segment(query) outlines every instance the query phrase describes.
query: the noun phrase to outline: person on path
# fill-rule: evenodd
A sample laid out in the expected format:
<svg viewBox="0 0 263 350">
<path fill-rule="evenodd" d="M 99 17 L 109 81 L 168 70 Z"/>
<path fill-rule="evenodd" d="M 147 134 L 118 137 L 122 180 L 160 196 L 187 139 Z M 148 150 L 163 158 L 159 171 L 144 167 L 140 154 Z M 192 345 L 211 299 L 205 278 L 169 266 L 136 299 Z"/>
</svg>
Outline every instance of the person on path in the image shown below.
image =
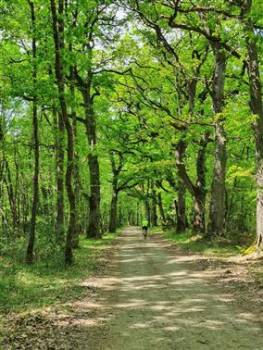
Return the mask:
<svg viewBox="0 0 263 350">
<path fill-rule="evenodd" d="M 147 237 L 148 231 L 148 222 L 145 218 L 142 222 L 142 226 L 144 239 L 148 238 Z"/>
</svg>

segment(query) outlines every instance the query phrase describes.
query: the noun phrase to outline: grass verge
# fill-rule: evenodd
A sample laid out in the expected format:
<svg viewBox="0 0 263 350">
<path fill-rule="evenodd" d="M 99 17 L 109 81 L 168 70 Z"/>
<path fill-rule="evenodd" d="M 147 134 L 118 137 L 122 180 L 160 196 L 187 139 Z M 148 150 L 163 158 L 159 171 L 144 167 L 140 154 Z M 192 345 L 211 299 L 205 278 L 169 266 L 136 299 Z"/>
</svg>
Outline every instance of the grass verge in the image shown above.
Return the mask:
<svg viewBox="0 0 263 350">
<path fill-rule="evenodd" d="M 160 227 L 152 230 L 152 234 L 161 234 L 165 238 L 169 240 L 179 247 L 185 251 L 190 251 L 196 253 L 200 253 L 209 256 L 227 257 L 239 254 L 250 254 L 253 249 L 253 238 L 250 234 L 244 237 L 244 235 L 240 236 L 235 235 L 233 238 L 221 238 L 221 237 L 210 240 L 204 239 L 201 235 L 197 234 L 193 234 L 190 230 L 182 233 L 177 233 L 173 230 L 163 231 Z"/>
<path fill-rule="evenodd" d="M 48 262 L 36 262 L 33 266 L 28 266 L 16 259 L 5 256 L 0 256 L 0 315 L 4 316 L 4 314 L 11 312 L 29 312 L 47 306 L 54 304 L 59 304 L 72 299 L 79 297 L 85 292 L 85 288 L 81 287 L 80 281 L 96 271 L 98 259 L 112 241 L 116 238 L 117 234 L 106 234 L 99 240 L 86 239 L 81 236 L 80 243 L 80 247 L 75 250 L 75 262 L 73 266 L 66 268 L 63 263 L 63 255 L 50 258 Z"/>
</svg>

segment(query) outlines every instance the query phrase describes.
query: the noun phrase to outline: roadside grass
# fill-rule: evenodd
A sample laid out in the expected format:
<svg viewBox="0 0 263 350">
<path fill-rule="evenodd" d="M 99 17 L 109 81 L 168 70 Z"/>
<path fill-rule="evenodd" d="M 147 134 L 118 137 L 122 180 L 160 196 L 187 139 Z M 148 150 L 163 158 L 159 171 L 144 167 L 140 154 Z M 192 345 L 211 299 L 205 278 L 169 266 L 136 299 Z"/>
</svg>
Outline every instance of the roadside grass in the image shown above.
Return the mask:
<svg viewBox="0 0 263 350">
<path fill-rule="evenodd" d="M 178 233 L 174 230 L 162 230 L 161 227 L 151 228 L 151 235 L 160 235 L 182 250 L 183 251 L 192 253 L 201 254 L 209 259 L 215 259 L 222 262 L 223 261 L 229 263 L 228 271 L 235 270 L 234 265 L 243 263 L 246 268 L 246 272 L 243 271 L 243 275 L 237 274 L 236 277 L 237 288 L 246 288 L 246 295 L 252 295 L 253 300 L 262 300 L 263 280 L 263 271 L 262 266 L 263 258 L 263 254 L 257 255 L 256 250 L 255 233 L 230 233 L 224 238 L 216 238 L 212 240 L 205 239 L 200 235 L 194 234 L 190 230 L 182 233 Z M 248 278 L 247 282 L 244 284 L 245 279 Z"/>
<path fill-rule="evenodd" d="M 190 251 L 196 253 L 201 253 L 208 256 L 228 257 L 240 254 L 244 255 L 251 254 L 255 250 L 254 241 L 254 236 L 250 234 L 245 235 L 243 234 L 237 234 L 224 238 L 221 237 L 210 240 L 206 239 L 199 234 L 194 234 L 189 230 L 182 233 L 176 233 L 175 230 L 163 230 L 159 227 L 151 230 L 151 234 L 161 234 L 165 238 L 169 240 L 179 247 L 185 251 Z"/>
<path fill-rule="evenodd" d="M 116 237 L 118 233 L 116 234 L 105 234 L 101 240 L 87 239 L 81 236 L 79 248 L 75 250 L 75 262 L 73 266 L 69 267 L 64 266 L 62 253 L 58 253 L 51 257 L 48 262 L 39 261 L 30 266 L 25 265 L 21 258 L 11 258 L 6 255 L 0 256 L 0 314 L 5 314 L 11 312 L 26 312 L 31 311 L 54 304 L 58 304 L 80 297 L 85 292 L 85 288 L 79 282 L 97 270 L 98 266 L 97 262 L 99 257 L 103 252 Z"/>
</svg>

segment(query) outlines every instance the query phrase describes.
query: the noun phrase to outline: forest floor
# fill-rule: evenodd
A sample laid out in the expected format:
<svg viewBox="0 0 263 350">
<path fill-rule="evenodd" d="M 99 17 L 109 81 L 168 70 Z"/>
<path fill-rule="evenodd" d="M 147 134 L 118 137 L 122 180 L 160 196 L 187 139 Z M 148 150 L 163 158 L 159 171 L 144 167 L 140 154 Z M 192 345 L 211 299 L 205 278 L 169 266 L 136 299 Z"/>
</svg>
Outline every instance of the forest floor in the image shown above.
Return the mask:
<svg viewBox="0 0 263 350">
<path fill-rule="evenodd" d="M 101 259 L 101 267 L 93 277 L 89 277 L 81 282 L 81 286 L 86 292 L 76 300 L 66 302 L 58 306 L 51 305 L 39 311 L 16 315 L 11 313 L 6 317 L 5 324 L 6 333 L 3 340 L 1 350 L 18 349 L 36 350 L 41 349 L 121 350 L 176 349 L 183 350 L 244 349 L 263 350 L 263 344 L 263 286 L 250 271 L 251 262 L 240 259 L 209 257 L 199 253 L 186 252 L 169 241 L 158 235 L 152 235 L 144 241 L 139 228 L 129 227 L 106 249 Z"/>
</svg>

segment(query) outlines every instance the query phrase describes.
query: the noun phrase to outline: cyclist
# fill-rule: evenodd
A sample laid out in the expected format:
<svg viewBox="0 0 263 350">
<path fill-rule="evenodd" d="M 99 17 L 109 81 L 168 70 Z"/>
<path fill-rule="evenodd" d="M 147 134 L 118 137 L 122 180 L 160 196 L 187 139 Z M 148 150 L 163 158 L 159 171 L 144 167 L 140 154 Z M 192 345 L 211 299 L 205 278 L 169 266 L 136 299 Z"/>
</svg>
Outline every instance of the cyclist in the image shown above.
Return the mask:
<svg viewBox="0 0 263 350">
<path fill-rule="evenodd" d="M 147 237 L 148 229 L 148 222 L 147 220 L 143 220 L 142 223 L 142 227 L 144 239 L 148 238 Z"/>
</svg>

